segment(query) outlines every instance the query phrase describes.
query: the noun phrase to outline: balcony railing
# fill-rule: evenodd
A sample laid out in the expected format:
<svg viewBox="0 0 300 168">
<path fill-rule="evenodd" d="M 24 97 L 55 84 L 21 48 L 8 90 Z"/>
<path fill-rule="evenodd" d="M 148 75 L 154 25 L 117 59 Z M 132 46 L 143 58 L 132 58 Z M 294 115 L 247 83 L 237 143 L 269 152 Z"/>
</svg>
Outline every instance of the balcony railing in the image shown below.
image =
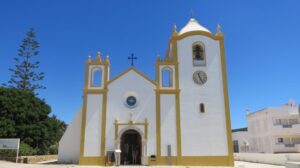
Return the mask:
<svg viewBox="0 0 300 168">
<path fill-rule="evenodd" d="M 295 144 L 284 144 L 286 148 L 287 147 L 295 147 Z"/>
<path fill-rule="evenodd" d="M 292 128 L 292 125 L 282 125 L 283 128 Z"/>
</svg>

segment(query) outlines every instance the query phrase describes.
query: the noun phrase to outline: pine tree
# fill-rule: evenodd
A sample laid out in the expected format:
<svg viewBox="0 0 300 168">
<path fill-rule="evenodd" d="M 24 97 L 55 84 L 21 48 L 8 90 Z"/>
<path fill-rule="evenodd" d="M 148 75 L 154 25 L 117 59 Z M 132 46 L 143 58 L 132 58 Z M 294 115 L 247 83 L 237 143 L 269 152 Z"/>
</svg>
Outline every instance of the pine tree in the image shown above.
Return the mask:
<svg viewBox="0 0 300 168">
<path fill-rule="evenodd" d="M 39 54 L 39 43 L 35 38 L 35 34 L 34 29 L 31 28 L 27 33 L 27 37 L 22 41 L 22 43 L 19 48 L 18 52 L 18 56 L 14 58 L 16 62 L 16 64 L 14 68 L 9 68 L 9 69 L 12 73 L 11 77 L 7 84 L 3 84 L 6 86 L 23 90 L 29 90 L 33 92 L 34 92 L 38 89 L 45 89 L 46 87 L 37 83 L 39 81 L 43 80 L 44 78 L 44 73 L 42 72 L 36 72 L 36 71 L 39 67 L 39 61 L 33 61 L 32 59 L 36 58 Z"/>
</svg>

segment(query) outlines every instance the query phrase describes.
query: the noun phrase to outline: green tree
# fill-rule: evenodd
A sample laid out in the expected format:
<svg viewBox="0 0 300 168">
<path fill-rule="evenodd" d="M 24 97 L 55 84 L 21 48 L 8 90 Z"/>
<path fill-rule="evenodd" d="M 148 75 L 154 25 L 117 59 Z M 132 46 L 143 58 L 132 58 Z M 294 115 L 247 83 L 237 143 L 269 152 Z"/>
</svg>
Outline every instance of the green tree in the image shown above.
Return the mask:
<svg viewBox="0 0 300 168">
<path fill-rule="evenodd" d="M 34 29 L 31 28 L 27 33 L 27 38 L 23 39 L 22 43 L 19 48 L 17 57 L 15 57 L 16 64 L 13 68 L 9 68 L 9 69 L 12 73 L 11 77 L 7 84 L 3 84 L 6 86 L 16 88 L 23 90 L 29 90 L 33 92 L 38 89 L 45 89 L 45 86 L 39 84 L 36 82 L 43 80 L 44 78 L 44 73 L 42 72 L 36 72 L 36 71 L 39 67 L 39 61 L 34 61 L 33 59 L 37 57 L 39 54 L 39 42 L 34 38 L 36 38 L 35 34 Z"/>
<path fill-rule="evenodd" d="M 20 138 L 22 143 L 28 144 L 32 149 L 36 149 L 38 154 L 48 154 L 50 146 L 57 144 L 59 140 L 64 132 L 66 128 L 66 124 L 58 119 L 54 116 L 49 117 L 51 110 L 50 106 L 46 104 L 44 100 L 42 100 L 35 95 L 32 91 L 28 90 L 22 90 L 14 88 L 10 88 L 0 87 L 0 138 Z"/>
</svg>

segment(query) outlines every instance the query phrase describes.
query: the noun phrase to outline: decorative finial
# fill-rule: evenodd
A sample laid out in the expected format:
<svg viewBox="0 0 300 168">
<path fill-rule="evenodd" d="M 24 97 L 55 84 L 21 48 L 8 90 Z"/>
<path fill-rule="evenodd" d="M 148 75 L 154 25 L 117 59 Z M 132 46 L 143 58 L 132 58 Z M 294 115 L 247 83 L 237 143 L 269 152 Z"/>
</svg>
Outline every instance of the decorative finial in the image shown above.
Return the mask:
<svg viewBox="0 0 300 168">
<path fill-rule="evenodd" d="M 173 27 L 173 32 L 177 32 L 177 27 L 175 23 Z"/>
<path fill-rule="evenodd" d="M 109 55 L 106 55 L 106 59 L 104 60 L 109 61 Z"/>
<path fill-rule="evenodd" d="M 101 62 L 101 55 L 99 51 L 97 53 L 96 61 Z"/>
<path fill-rule="evenodd" d="M 178 35 L 177 31 L 177 27 L 175 23 L 173 27 L 173 32 L 172 36 L 174 36 Z"/>
<path fill-rule="evenodd" d="M 223 33 L 221 31 L 221 27 L 219 23 L 217 26 L 217 29 L 216 36 L 223 36 Z"/>
<path fill-rule="evenodd" d="M 157 61 L 160 61 L 160 56 L 161 55 L 157 54 Z"/>
<path fill-rule="evenodd" d="M 193 9 L 191 9 L 190 13 L 190 17 L 192 20 L 195 16 L 195 11 L 194 13 Z"/>
<path fill-rule="evenodd" d="M 88 55 L 88 62 L 91 62 L 91 57 L 92 56 Z"/>
</svg>

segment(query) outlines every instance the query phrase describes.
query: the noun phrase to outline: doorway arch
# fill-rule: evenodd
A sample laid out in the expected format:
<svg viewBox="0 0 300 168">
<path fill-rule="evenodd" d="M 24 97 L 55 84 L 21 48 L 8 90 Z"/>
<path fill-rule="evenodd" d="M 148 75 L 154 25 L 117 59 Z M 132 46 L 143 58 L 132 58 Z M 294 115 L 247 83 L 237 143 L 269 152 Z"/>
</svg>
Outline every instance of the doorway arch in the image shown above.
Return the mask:
<svg viewBox="0 0 300 168">
<path fill-rule="evenodd" d="M 120 140 L 121 152 L 122 150 L 121 159 L 121 164 L 126 165 L 130 165 L 128 164 L 135 165 L 141 165 L 142 147 L 142 138 L 141 134 L 137 131 L 133 129 L 128 129 L 122 133 Z"/>
</svg>

